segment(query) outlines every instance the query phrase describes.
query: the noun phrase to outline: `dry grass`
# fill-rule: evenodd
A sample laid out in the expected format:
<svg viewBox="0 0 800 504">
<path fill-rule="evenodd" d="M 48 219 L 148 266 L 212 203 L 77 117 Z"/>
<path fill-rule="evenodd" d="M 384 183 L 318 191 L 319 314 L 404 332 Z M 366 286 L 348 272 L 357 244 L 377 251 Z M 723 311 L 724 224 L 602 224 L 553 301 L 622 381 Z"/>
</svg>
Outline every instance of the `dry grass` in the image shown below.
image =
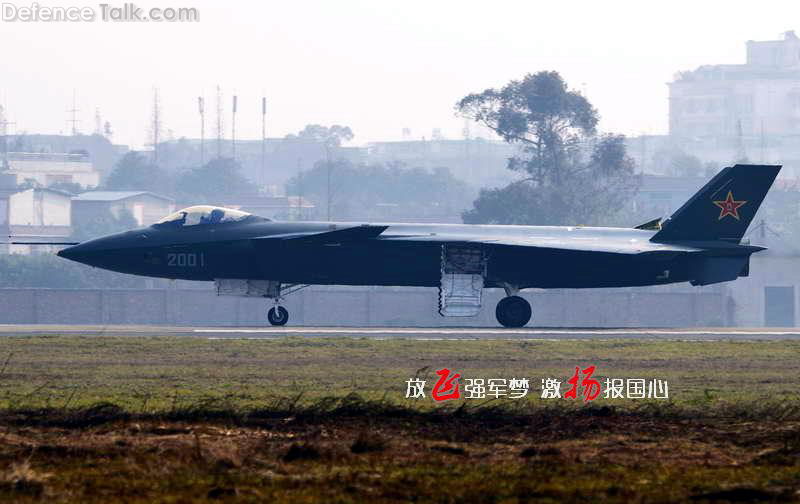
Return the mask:
<svg viewBox="0 0 800 504">
<path fill-rule="evenodd" d="M 570 411 L 544 410 L 523 415 L 499 416 L 499 411 L 419 413 L 411 410 L 402 414 L 376 413 L 364 402 L 348 415 L 327 416 L 303 415 L 197 421 L 149 417 L 108 418 L 106 422 L 67 427 L 22 416 L 7 417 L 0 428 L 0 467 L 6 467 L 0 486 L 0 501 L 106 502 L 123 499 L 127 502 L 236 500 L 250 502 L 526 502 L 580 502 L 601 500 L 615 502 L 679 502 L 705 499 L 794 501 L 800 496 L 800 421 L 666 418 L 600 408 Z"/>
</svg>

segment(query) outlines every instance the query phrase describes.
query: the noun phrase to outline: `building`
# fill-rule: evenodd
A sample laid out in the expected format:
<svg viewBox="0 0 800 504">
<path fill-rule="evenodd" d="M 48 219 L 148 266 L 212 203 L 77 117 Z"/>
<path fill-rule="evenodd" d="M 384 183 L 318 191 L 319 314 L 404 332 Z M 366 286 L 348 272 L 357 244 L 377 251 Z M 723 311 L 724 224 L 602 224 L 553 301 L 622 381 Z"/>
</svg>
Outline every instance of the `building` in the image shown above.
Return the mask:
<svg viewBox="0 0 800 504">
<path fill-rule="evenodd" d="M 94 168 L 88 154 L 81 152 L 65 154 L 61 153 L 42 153 L 10 152 L 6 154 L 8 167 L 4 173 L 15 176 L 17 184 L 23 184 L 30 180 L 40 187 L 49 187 L 58 183 L 69 183 L 78 184 L 87 188 L 96 187 L 100 181 L 100 174 Z"/>
<path fill-rule="evenodd" d="M 356 147 L 337 146 L 326 148 L 324 143 L 310 139 L 294 138 L 266 138 L 262 144 L 261 140 L 240 139 L 236 141 L 235 158 L 241 164 L 242 174 L 261 188 L 272 186 L 282 187 L 287 181 L 301 172 L 310 170 L 318 163 L 329 159 L 333 161 L 346 160 L 356 164 L 366 162 L 366 148 Z M 181 138 L 159 144 L 159 164 L 168 171 L 177 172 L 188 166 L 199 166 L 201 159 L 200 139 Z M 224 139 L 218 144 L 215 138 L 206 138 L 203 149 L 203 161 L 207 163 L 218 156 L 225 157 L 233 157 L 233 145 L 230 139 Z"/>
<path fill-rule="evenodd" d="M 119 219 L 124 211 L 129 212 L 140 226 L 149 225 L 157 221 L 175 211 L 175 203 L 171 198 L 144 191 L 88 191 L 72 197 L 72 218 L 74 222 L 85 222 L 97 216 L 109 213 Z"/>
<path fill-rule="evenodd" d="M 669 86 L 669 134 L 676 147 L 705 161 L 726 163 L 743 158 L 758 162 L 775 162 L 785 164 L 784 176 L 797 177 L 800 171 L 800 38 L 792 31 L 788 31 L 781 40 L 747 42 L 746 62 L 742 64 L 703 65 L 693 71 L 679 72 Z"/>
<path fill-rule="evenodd" d="M 237 209 L 260 216 L 280 220 L 303 220 L 314 214 L 315 205 L 311 201 L 300 196 L 281 196 L 255 195 L 253 196 L 241 196 L 218 202 L 218 206 Z"/>
<path fill-rule="evenodd" d="M 676 177 L 649 175 L 642 175 L 641 184 L 638 192 L 634 197 L 634 206 L 633 210 L 655 218 L 669 216 L 709 181 L 706 177 Z"/>
<path fill-rule="evenodd" d="M 72 233 L 71 220 L 71 195 L 65 192 L 44 188 L 35 188 L 14 192 L 0 188 L 0 230 L 4 236 L 12 236 L 15 240 L 28 241 L 66 241 Z M 39 253 L 50 253 L 61 247 L 42 246 L 14 245 L 4 243 L 0 251 L 4 253 L 13 253 L 28 254 L 32 252 Z"/>
<path fill-rule="evenodd" d="M 519 147 L 505 142 L 478 138 L 456 140 L 439 139 L 435 140 L 415 140 L 376 142 L 369 144 L 368 153 L 368 162 L 387 163 L 400 162 L 410 167 L 432 168 L 447 167 L 455 177 L 477 187 L 506 185 L 514 176 L 507 168 L 508 158 L 518 155 Z"/>
</svg>

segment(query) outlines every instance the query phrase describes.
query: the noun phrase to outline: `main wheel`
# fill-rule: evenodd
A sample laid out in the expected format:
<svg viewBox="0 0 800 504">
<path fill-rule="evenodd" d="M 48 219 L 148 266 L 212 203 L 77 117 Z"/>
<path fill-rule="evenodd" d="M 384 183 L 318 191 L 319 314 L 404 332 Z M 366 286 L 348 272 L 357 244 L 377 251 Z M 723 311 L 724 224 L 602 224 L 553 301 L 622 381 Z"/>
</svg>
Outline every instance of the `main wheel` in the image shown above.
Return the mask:
<svg viewBox="0 0 800 504">
<path fill-rule="evenodd" d="M 289 316 L 287 309 L 281 306 L 271 308 L 268 312 L 268 320 L 272 326 L 282 326 L 286 324 L 288 320 Z"/>
<path fill-rule="evenodd" d="M 527 300 L 519 296 L 510 296 L 504 298 L 498 302 L 496 309 L 496 317 L 499 323 L 505 327 L 523 327 L 530 321 L 532 314 L 532 310 L 530 305 Z"/>
</svg>

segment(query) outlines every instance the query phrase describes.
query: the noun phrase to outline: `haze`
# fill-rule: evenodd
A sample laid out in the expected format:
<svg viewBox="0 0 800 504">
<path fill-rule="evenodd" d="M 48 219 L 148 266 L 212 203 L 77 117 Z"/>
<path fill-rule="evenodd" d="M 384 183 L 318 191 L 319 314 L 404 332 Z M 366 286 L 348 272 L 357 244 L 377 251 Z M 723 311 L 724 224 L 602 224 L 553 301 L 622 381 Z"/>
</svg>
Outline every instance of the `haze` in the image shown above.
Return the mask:
<svg viewBox="0 0 800 504">
<path fill-rule="evenodd" d="M 403 128 L 411 128 L 413 138 L 430 137 L 433 128 L 440 128 L 445 137 L 460 138 L 464 121 L 454 115 L 453 104 L 464 94 L 503 84 L 528 72 L 550 69 L 560 71 L 573 88 L 583 89 L 602 115 L 601 129 L 629 134 L 667 132 L 667 83 L 675 72 L 707 64 L 743 62 L 745 40 L 777 39 L 784 30 L 796 29 L 797 2 L 586 2 L 552 3 L 537 2 L 415 1 L 399 2 L 350 1 L 234 2 L 139 2 L 138 7 L 198 7 L 201 21 L 194 23 L 38 23 L 0 22 L 4 70 L 0 88 L 13 132 L 46 133 L 69 132 L 68 115 L 75 89 L 80 132 L 93 132 L 96 107 L 114 129 L 114 142 L 138 147 L 145 143 L 154 87 L 160 90 L 164 129 L 176 137 L 199 137 L 196 97 L 204 93 L 208 109 L 213 108 L 215 85 L 222 86 L 226 116 L 230 114 L 230 94 L 239 95 L 237 138 L 260 138 L 260 96 L 268 96 L 268 137 L 281 137 L 310 123 L 350 125 L 356 135 L 352 143 L 399 139 Z M 45 5 L 84 5 L 98 8 L 98 3 L 41 3 Z M 226 120 L 226 137 L 230 134 L 229 116 Z M 207 134 L 213 131 L 207 119 Z"/>
</svg>

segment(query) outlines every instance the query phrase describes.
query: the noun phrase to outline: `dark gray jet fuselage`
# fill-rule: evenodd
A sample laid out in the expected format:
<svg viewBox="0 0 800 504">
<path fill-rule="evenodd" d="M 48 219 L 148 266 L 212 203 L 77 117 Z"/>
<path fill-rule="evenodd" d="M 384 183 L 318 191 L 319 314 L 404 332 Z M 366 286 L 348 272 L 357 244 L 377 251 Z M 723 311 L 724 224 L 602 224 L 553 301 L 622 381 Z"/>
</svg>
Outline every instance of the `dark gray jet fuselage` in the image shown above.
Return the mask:
<svg viewBox="0 0 800 504">
<path fill-rule="evenodd" d="M 503 287 L 509 295 L 504 309 L 498 304 L 498 318 L 503 325 L 520 326 L 530 319 L 530 305 L 516 293 L 525 288 L 579 288 L 645 286 L 688 281 L 700 285 L 733 280 L 749 273 L 749 255 L 764 248 L 741 244 L 741 239 L 778 172 L 780 166 L 738 165 L 724 169 L 666 221 L 649 223 L 648 229 L 483 225 L 339 223 L 323 222 L 278 222 L 234 210 L 212 207 L 191 207 L 178 212 L 153 225 L 84 242 L 59 252 L 60 256 L 93 266 L 129 274 L 176 279 L 207 281 L 227 280 L 268 281 L 274 285 L 323 284 L 440 287 L 443 300 L 477 296 L 483 287 Z M 265 295 L 278 300 L 281 295 Z"/>
<path fill-rule="evenodd" d="M 485 287 L 502 287 L 509 284 L 522 288 L 561 288 L 637 286 L 691 281 L 690 265 L 695 258 L 761 250 L 756 247 L 737 246 L 705 250 L 699 246 L 659 244 L 650 241 L 656 231 L 613 228 L 416 224 L 375 224 L 311 222 L 273 222 L 251 215 L 240 222 L 179 227 L 155 225 L 91 240 L 60 252 L 61 256 L 93 266 L 129 274 L 176 279 L 210 281 L 220 278 L 274 280 L 289 284 L 323 284 L 438 287 L 441 277 L 442 243 L 455 243 L 487 249 Z M 378 237 L 368 239 L 301 240 L 296 235 L 314 236 L 341 230 L 362 228 L 386 227 Z M 505 245 L 504 241 L 517 240 L 521 243 L 529 241 L 537 246 Z"/>
</svg>

